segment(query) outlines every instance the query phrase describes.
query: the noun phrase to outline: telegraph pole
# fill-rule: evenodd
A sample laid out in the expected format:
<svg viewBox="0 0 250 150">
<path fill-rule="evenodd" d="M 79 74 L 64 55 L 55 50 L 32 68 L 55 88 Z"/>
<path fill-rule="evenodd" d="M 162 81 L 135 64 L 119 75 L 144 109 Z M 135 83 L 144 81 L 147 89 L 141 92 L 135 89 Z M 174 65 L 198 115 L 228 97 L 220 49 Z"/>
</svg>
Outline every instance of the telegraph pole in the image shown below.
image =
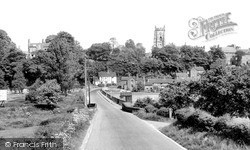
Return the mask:
<svg viewBox="0 0 250 150">
<path fill-rule="evenodd" d="M 87 80 L 87 58 L 85 54 L 85 61 L 84 65 L 85 77 L 85 101 L 84 102 L 86 107 L 87 105 L 87 89 L 88 91 L 87 87 L 88 89 Z"/>
</svg>

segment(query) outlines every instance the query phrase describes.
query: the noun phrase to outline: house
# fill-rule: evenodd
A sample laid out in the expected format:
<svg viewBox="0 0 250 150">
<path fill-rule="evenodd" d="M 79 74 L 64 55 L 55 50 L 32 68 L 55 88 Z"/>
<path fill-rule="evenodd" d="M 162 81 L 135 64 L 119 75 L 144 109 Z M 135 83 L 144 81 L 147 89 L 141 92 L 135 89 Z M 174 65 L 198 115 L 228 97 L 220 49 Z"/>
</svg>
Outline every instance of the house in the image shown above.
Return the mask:
<svg viewBox="0 0 250 150">
<path fill-rule="evenodd" d="M 120 79 L 118 85 L 119 86 L 123 89 L 127 90 L 132 91 L 135 86 L 136 86 L 136 82 L 134 78 L 130 76 L 126 77 L 120 77 Z"/>
<path fill-rule="evenodd" d="M 241 64 L 246 64 L 250 63 L 250 49 L 240 49 L 234 46 L 235 47 L 222 47 L 222 51 L 225 53 L 226 57 L 226 63 L 227 65 L 231 65 L 231 58 L 236 55 L 234 54 L 238 51 L 242 51 L 246 54 L 242 56 Z"/>
<path fill-rule="evenodd" d="M 98 85 L 101 84 L 101 83 L 98 77 L 93 77 L 93 83 L 94 85 Z"/>
<path fill-rule="evenodd" d="M 42 39 L 42 43 L 32 43 L 31 44 L 30 39 L 28 39 L 28 53 L 27 58 L 31 58 L 35 56 L 35 53 L 39 50 L 47 50 L 49 46 L 50 43 L 43 42 L 45 41 L 43 40 Z"/>
<path fill-rule="evenodd" d="M 161 79 L 156 78 L 152 79 L 148 79 L 148 80 L 145 84 L 145 88 L 144 86 L 145 91 L 150 92 L 154 91 L 155 92 L 159 91 L 160 89 L 165 87 L 171 84 L 175 83 L 175 79 L 169 78 Z"/>
<path fill-rule="evenodd" d="M 234 56 L 236 51 L 237 51 L 235 47 L 222 47 L 222 51 L 225 53 L 226 59 L 226 64 L 229 65 L 231 64 L 231 61 L 230 61 L 233 56 Z"/>
<path fill-rule="evenodd" d="M 111 84 L 117 84 L 117 77 L 115 72 L 100 72 L 98 73 L 99 79 L 100 80 L 96 83 L 102 84 L 106 84 L 104 85 Z"/>
<path fill-rule="evenodd" d="M 206 71 L 205 70 L 203 67 L 193 67 L 189 72 L 189 77 L 193 80 L 199 80 L 201 76 L 202 73 Z"/>
</svg>

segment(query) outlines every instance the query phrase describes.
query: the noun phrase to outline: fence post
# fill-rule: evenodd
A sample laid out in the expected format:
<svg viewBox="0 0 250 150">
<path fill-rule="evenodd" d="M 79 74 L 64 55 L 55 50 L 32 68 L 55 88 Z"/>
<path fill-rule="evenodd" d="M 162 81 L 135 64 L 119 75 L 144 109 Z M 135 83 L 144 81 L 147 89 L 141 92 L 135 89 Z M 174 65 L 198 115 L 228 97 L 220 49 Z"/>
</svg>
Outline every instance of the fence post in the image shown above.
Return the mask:
<svg viewBox="0 0 250 150">
<path fill-rule="evenodd" d="M 173 112 L 172 108 L 169 108 L 169 118 L 172 119 L 172 112 Z"/>
</svg>

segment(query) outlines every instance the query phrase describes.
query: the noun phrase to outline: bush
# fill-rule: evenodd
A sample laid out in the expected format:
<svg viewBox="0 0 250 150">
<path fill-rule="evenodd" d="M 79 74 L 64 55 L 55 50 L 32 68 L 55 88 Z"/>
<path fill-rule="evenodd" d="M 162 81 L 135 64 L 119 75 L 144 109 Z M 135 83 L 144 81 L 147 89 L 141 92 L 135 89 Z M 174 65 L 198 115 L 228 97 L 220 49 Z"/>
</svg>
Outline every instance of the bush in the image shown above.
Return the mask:
<svg viewBox="0 0 250 150">
<path fill-rule="evenodd" d="M 203 131 L 208 131 L 213 130 L 213 128 L 216 122 L 217 118 L 213 116 L 207 112 L 200 110 L 196 110 L 195 114 L 194 112 L 191 116 L 189 116 L 187 120 L 188 124 L 193 125 L 194 128 L 195 126 L 195 129 L 199 129 Z"/>
<path fill-rule="evenodd" d="M 169 117 L 169 109 L 165 107 L 162 107 L 156 111 L 156 113 L 157 115 L 165 117 Z"/>
<path fill-rule="evenodd" d="M 38 88 L 37 87 L 36 85 L 32 86 L 31 91 L 27 94 L 25 99 L 28 101 L 35 103 L 40 103 L 38 102 L 45 103 L 49 104 L 58 102 L 60 99 L 59 95 L 60 89 L 60 87 L 56 80 L 48 80 Z M 36 87 L 37 89 L 34 88 Z M 35 84 L 37 84 L 36 82 Z"/>
<path fill-rule="evenodd" d="M 98 87 L 104 87 L 104 84 L 98 84 Z"/>
<path fill-rule="evenodd" d="M 234 140 L 235 141 L 240 144 L 245 144 L 249 145 L 250 143 L 250 120 L 249 118 L 245 118 L 233 117 L 231 120 L 226 122 L 227 127 L 223 129 L 222 129 L 224 133 L 223 134 L 228 137 Z"/>
<path fill-rule="evenodd" d="M 160 121 L 161 119 L 161 117 L 156 115 L 155 113 L 147 113 L 143 110 L 140 110 L 134 113 L 134 114 L 140 118 L 142 119 L 156 121 Z"/>
<path fill-rule="evenodd" d="M 85 100 L 85 96 L 83 92 L 79 92 L 75 94 L 75 96 L 74 100 L 77 102 L 82 102 L 84 105 Z"/>
<path fill-rule="evenodd" d="M 29 92 L 27 95 L 26 93 L 25 100 L 31 102 L 32 103 L 36 103 L 38 99 L 37 95 L 38 97 L 38 92 L 36 91 L 29 91 Z"/>
<path fill-rule="evenodd" d="M 173 111 L 177 110 L 182 108 L 189 107 L 193 104 L 193 100 L 189 97 L 189 90 L 186 84 L 184 83 L 177 83 L 173 85 L 171 85 L 167 88 L 166 88 L 160 92 L 160 96 L 159 103 L 163 105 L 163 106 L 168 108 L 168 107 L 173 109 Z"/>
<path fill-rule="evenodd" d="M 153 99 L 149 97 L 146 97 L 142 99 L 136 99 L 138 100 L 134 103 L 134 107 L 137 107 L 144 108 L 149 104 L 153 105 L 155 103 Z"/>
<path fill-rule="evenodd" d="M 217 132 L 218 134 L 222 134 L 223 129 L 226 129 L 227 128 L 227 124 L 226 123 L 231 120 L 231 118 L 229 114 L 226 114 L 218 118 L 216 122 L 215 123 L 214 128 Z"/>
<path fill-rule="evenodd" d="M 183 108 L 176 111 L 175 110 L 175 114 L 177 118 L 177 119 L 180 123 L 188 125 L 187 122 L 188 118 L 194 113 L 195 113 L 195 109 L 192 107 L 186 107 L 188 108 Z"/>
<path fill-rule="evenodd" d="M 153 106 L 154 105 L 149 104 L 145 107 L 145 111 L 148 113 L 155 113 L 157 110 L 158 109 Z"/>
</svg>

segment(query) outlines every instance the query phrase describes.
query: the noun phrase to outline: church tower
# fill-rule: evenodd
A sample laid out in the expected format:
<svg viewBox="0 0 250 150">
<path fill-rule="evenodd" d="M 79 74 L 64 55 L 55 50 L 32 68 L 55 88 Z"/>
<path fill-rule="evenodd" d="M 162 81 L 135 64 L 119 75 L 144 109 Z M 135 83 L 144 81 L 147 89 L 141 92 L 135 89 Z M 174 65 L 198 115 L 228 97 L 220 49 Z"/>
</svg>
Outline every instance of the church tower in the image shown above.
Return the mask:
<svg viewBox="0 0 250 150">
<path fill-rule="evenodd" d="M 156 47 L 161 48 L 165 46 L 165 24 L 163 28 L 157 28 L 155 25 L 154 38 L 154 47 Z"/>
</svg>

